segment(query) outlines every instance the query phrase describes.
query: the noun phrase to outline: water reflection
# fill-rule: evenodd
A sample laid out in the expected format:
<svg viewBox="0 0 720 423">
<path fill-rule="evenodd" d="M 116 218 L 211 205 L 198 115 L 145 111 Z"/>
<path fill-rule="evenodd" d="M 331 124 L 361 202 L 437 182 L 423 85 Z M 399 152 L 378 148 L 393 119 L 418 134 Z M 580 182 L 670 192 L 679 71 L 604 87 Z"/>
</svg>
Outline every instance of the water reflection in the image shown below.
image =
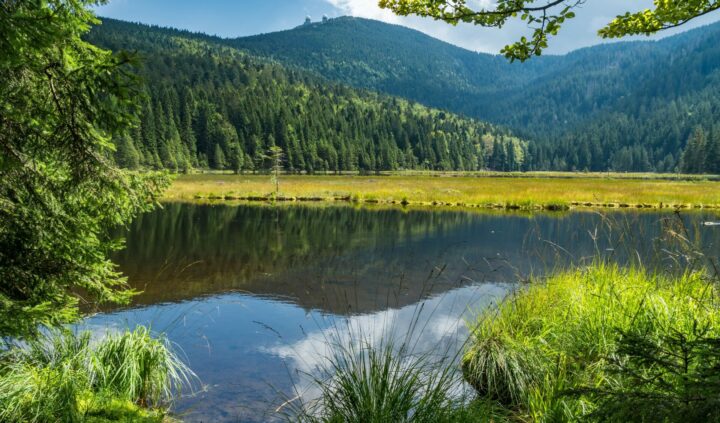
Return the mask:
<svg viewBox="0 0 720 423">
<path fill-rule="evenodd" d="M 134 222 L 127 236 L 127 247 L 116 259 L 134 287 L 145 291 L 136 300 L 136 306 L 182 300 L 231 291 L 291 300 L 307 310 L 317 309 L 338 314 L 366 313 L 411 304 L 426 296 L 481 281 L 514 281 L 527 275 L 604 255 L 620 261 L 641 256 L 646 262 L 659 250 L 655 244 L 662 233 L 661 220 L 673 217 L 667 213 L 619 213 L 604 215 L 588 212 L 559 215 L 485 214 L 467 212 L 382 210 L 378 211 L 348 207 L 281 207 L 168 204 L 163 209 L 142 216 Z M 691 227 L 710 217 L 697 214 L 685 217 Z M 712 246 L 718 244 L 716 238 L 707 240 Z"/>
<path fill-rule="evenodd" d="M 325 342 L 332 333 L 348 337 L 353 330 L 337 332 L 337 328 L 348 327 L 377 339 L 388 332 L 402 336 L 422 303 L 421 319 L 425 328 L 417 339 L 418 351 L 442 345 L 450 351 L 464 340 L 463 320 L 504 295 L 521 278 L 572 263 L 581 263 L 599 255 L 621 262 L 635 259 L 665 267 L 676 265 L 663 250 L 672 249 L 662 229 L 674 215 L 658 213 L 628 213 L 604 215 L 590 212 L 562 214 L 485 214 L 457 211 L 368 210 L 342 206 L 320 207 L 286 207 L 167 204 L 163 209 L 138 217 L 127 233 L 127 248 L 115 258 L 133 286 L 144 290 L 132 308 L 95 315 L 84 323 L 96 331 L 144 324 L 168 335 L 187 355 L 189 363 L 207 386 L 207 391 L 180 399 L 175 407 L 187 421 L 267 421 L 276 417 L 275 408 L 293 394 L 293 380 L 304 390 L 307 386 L 299 375 L 321 367 L 328 354 Z M 717 256 L 720 252 L 720 227 L 702 226 L 702 222 L 719 220 L 717 216 L 698 213 L 681 217 L 689 230 L 686 236 Z"/>
</svg>

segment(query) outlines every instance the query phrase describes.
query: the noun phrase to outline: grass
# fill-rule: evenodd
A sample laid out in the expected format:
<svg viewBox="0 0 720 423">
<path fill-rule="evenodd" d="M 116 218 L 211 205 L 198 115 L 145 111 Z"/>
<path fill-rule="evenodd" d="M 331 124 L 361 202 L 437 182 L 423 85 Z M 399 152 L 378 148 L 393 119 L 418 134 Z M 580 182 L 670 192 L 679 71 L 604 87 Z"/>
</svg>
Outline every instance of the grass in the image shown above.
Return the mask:
<svg viewBox="0 0 720 423">
<path fill-rule="evenodd" d="M 380 423 L 391 422 L 446 423 L 480 421 L 476 417 L 489 415 L 489 408 L 482 404 L 467 404 L 461 385 L 461 375 L 457 370 L 458 355 L 448 345 L 440 346 L 434 351 L 414 351 L 418 334 L 426 329 L 420 315 L 423 307 L 419 305 L 407 330 L 395 333 L 394 321 L 381 329 L 383 335 L 376 339 L 373 329 L 350 324 L 336 323 L 331 334 L 326 339 L 328 353 L 310 376 L 311 380 L 310 388 L 297 389 L 298 395 L 280 408 L 288 407 L 285 417 L 289 421 L 311 423 Z M 304 398 L 308 390 L 320 392 L 316 397 Z"/>
<path fill-rule="evenodd" d="M 320 401 L 307 406 L 299 415 L 301 421 L 312 422 L 380 423 L 385 422 L 434 422 L 447 421 L 453 409 L 453 400 L 448 393 L 455 387 L 452 370 L 447 366 L 434 364 L 425 357 L 411 357 L 403 345 L 397 352 L 392 343 L 373 347 L 368 341 L 359 340 L 336 348 L 326 373 L 329 377 L 323 380 L 316 380 L 321 392 Z"/>
<path fill-rule="evenodd" d="M 686 179 L 667 175 L 654 178 L 650 175 L 592 174 L 559 174 L 555 173 L 526 175 L 519 177 L 477 174 L 471 175 L 439 174 L 425 174 L 374 176 L 357 176 L 353 175 L 327 176 L 289 175 L 280 177 L 280 201 L 340 201 L 387 204 L 452 206 L 515 209 L 538 209 L 561 210 L 573 207 L 664 208 L 720 207 L 720 181 L 695 178 Z M 193 174 L 179 176 L 165 194 L 165 200 L 235 200 L 268 201 L 273 199 L 274 188 L 268 175 Z"/>
<path fill-rule="evenodd" d="M 549 421 L 574 421 L 591 419 L 599 413 L 613 412 L 599 420 L 614 421 L 673 421 L 707 405 L 709 410 L 718 404 L 707 402 L 716 395 L 708 396 L 704 404 L 696 394 L 692 402 L 685 401 L 683 379 L 702 384 L 701 375 L 710 355 L 682 364 L 650 363 L 662 348 L 668 349 L 668 357 L 680 357 L 689 350 L 688 345 L 720 337 L 720 310 L 717 303 L 715 285 L 711 284 L 699 273 L 689 273 L 676 279 L 651 275 L 643 271 L 599 264 L 589 268 L 559 274 L 542 283 L 533 284 L 509 298 L 496 309 L 485 312 L 472 326 L 472 336 L 462 361 L 464 377 L 478 392 L 480 400 L 501 404 L 516 420 Z M 656 350 L 637 351 L 639 338 Z M 668 343 L 668 336 L 686 340 L 685 346 Z M 716 364 L 718 356 L 710 361 Z"/>
<path fill-rule="evenodd" d="M 147 329 L 140 327 L 134 331 L 108 335 L 98 342 L 93 342 L 89 333 L 74 334 L 63 332 L 51 332 L 39 339 L 13 347 L 3 353 L 0 363 L 0 422 L 50 422 L 55 421 L 74 422 L 137 421 L 157 422 L 168 421 L 163 409 L 183 385 L 188 385 L 195 376 L 174 353 L 165 338 L 152 338 Z"/>
</svg>

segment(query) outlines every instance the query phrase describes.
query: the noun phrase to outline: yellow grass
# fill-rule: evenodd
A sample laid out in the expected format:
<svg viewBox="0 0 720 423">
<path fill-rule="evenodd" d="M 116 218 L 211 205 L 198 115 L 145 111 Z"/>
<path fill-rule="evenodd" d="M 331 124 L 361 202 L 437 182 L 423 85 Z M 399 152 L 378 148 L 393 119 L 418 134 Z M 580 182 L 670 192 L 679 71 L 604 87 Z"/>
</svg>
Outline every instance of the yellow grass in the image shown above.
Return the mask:
<svg viewBox="0 0 720 423">
<path fill-rule="evenodd" d="M 345 201 L 425 205 L 448 205 L 472 207 L 516 208 L 617 207 L 674 208 L 720 207 L 720 181 L 694 178 L 684 179 L 668 175 L 664 180 L 647 174 L 637 175 L 536 173 L 531 175 L 501 176 L 497 175 L 415 174 L 376 176 L 343 175 L 337 176 L 284 175 L 280 177 L 280 201 Z M 273 197 L 274 187 L 268 175 L 195 174 L 178 176 L 165 195 L 166 200 L 214 199 L 219 200 L 267 200 Z"/>
</svg>

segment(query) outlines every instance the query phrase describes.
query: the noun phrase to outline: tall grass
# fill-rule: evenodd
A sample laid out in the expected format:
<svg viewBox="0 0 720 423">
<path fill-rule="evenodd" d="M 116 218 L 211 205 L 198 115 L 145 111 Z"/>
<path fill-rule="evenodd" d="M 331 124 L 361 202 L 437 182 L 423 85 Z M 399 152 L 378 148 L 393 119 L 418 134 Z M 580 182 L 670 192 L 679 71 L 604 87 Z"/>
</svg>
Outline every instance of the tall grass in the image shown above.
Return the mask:
<svg viewBox="0 0 720 423">
<path fill-rule="evenodd" d="M 87 353 L 89 342 L 89 335 L 83 335 L 77 338 L 59 334 L 31 344 L 26 348 L 14 350 L 4 355 L 0 372 L 0 421 L 13 422 L 44 422 L 59 421 L 76 422 L 82 420 L 81 401 L 92 385 L 93 372 L 89 371 L 90 359 Z"/>
<path fill-rule="evenodd" d="M 65 331 L 50 332 L 39 339 L 6 350 L 0 360 L 0 422 L 77 422 L 86 421 L 92 416 L 98 421 L 109 411 L 125 408 L 136 419 L 153 416 L 138 409 L 133 405 L 158 407 L 167 405 L 182 386 L 191 385 L 195 376 L 172 350 L 166 338 L 152 338 L 147 328 L 139 327 L 135 331 L 109 335 L 96 343 L 92 341 L 90 332 L 75 334 Z M 163 418 L 160 412 L 154 420 L 159 421 Z"/>
<path fill-rule="evenodd" d="M 171 401 L 175 393 L 179 394 L 183 386 L 191 386 L 195 375 L 175 353 L 165 337 L 153 338 L 147 328 L 140 326 L 134 330 L 109 336 L 94 349 L 93 358 L 97 364 L 96 377 L 96 386 L 101 390 L 111 392 L 118 396 L 135 402 L 142 406 L 157 406 Z"/>
<path fill-rule="evenodd" d="M 607 392 L 620 392 L 631 384 L 628 372 L 617 371 L 617 363 L 627 363 L 631 357 L 620 347 L 631 333 L 655 343 L 669 334 L 678 334 L 684 339 L 699 339 L 697 327 L 704 328 L 703 337 L 720 337 L 720 312 L 718 308 L 716 287 L 699 272 L 686 273 L 678 277 L 664 277 L 636 269 L 622 269 L 614 265 L 597 263 L 587 268 L 565 272 L 523 288 L 496 308 L 485 311 L 473 325 L 471 339 L 462 359 L 463 376 L 475 388 L 482 399 L 498 402 L 515 414 L 516 418 L 537 421 L 574 421 L 591 417 L 605 401 Z M 625 410 L 632 407 L 626 404 L 617 406 Z M 682 388 L 670 385 L 669 391 Z"/>
<path fill-rule="evenodd" d="M 306 422 L 359 422 L 370 423 L 393 422 L 433 422 L 448 421 L 454 409 L 455 400 L 451 394 L 456 387 L 457 379 L 451 366 L 431 360 L 429 355 L 414 356 L 408 353 L 406 344 L 396 348 L 391 341 L 377 346 L 366 339 L 344 345 L 337 345 L 322 378 L 314 380 L 320 389 L 320 397 L 300 410 L 294 417 Z"/>
</svg>

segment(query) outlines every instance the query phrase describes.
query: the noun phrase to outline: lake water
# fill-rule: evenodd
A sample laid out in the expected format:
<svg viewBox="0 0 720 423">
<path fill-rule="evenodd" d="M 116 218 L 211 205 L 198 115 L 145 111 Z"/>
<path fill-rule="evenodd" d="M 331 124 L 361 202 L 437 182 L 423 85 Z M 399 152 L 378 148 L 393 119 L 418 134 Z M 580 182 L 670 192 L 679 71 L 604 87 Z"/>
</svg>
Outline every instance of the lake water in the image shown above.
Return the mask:
<svg viewBox="0 0 720 423">
<path fill-rule="evenodd" d="M 349 206 L 200 205 L 172 203 L 138 218 L 127 231 L 127 248 L 115 257 L 133 287 L 144 291 L 128 309 L 108 310 L 87 319 L 83 326 L 99 333 L 142 324 L 167 334 L 183 353 L 205 386 L 201 392 L 179 398 L 173 409 L 186 421 L 267 421 L 277 417 L 276 407 L 297 394 L 311 395 L 302 377 L 322 364 L 329 340 L 348 324 L 375 340 L 389 333 L 403 334 L 412 322 L 421 322 L 416 348 L 421 350 L 457 348 L 466 333 L 464 321 L 494 303 L 532 274 L 541 275 L 566 265 L 587 263 L 599 256 L 625 263 L 632 259 L 665 269 L 676 268 L 682 256 L 671 256 L 676 247 L 664 236 L 671 227 L 715 255 L 720 247 L 720 226 L 702 226 L 703 222 L 720 220 L 718 214 L 694 212 L 677 217 L 671 213 L 639 212 L 598 213 L 589 211 L 557 214 L 521 214 L 456 211 L 353 208 Z M 681 220 L 687 232 L 676 226 Z"/>
</svg>

